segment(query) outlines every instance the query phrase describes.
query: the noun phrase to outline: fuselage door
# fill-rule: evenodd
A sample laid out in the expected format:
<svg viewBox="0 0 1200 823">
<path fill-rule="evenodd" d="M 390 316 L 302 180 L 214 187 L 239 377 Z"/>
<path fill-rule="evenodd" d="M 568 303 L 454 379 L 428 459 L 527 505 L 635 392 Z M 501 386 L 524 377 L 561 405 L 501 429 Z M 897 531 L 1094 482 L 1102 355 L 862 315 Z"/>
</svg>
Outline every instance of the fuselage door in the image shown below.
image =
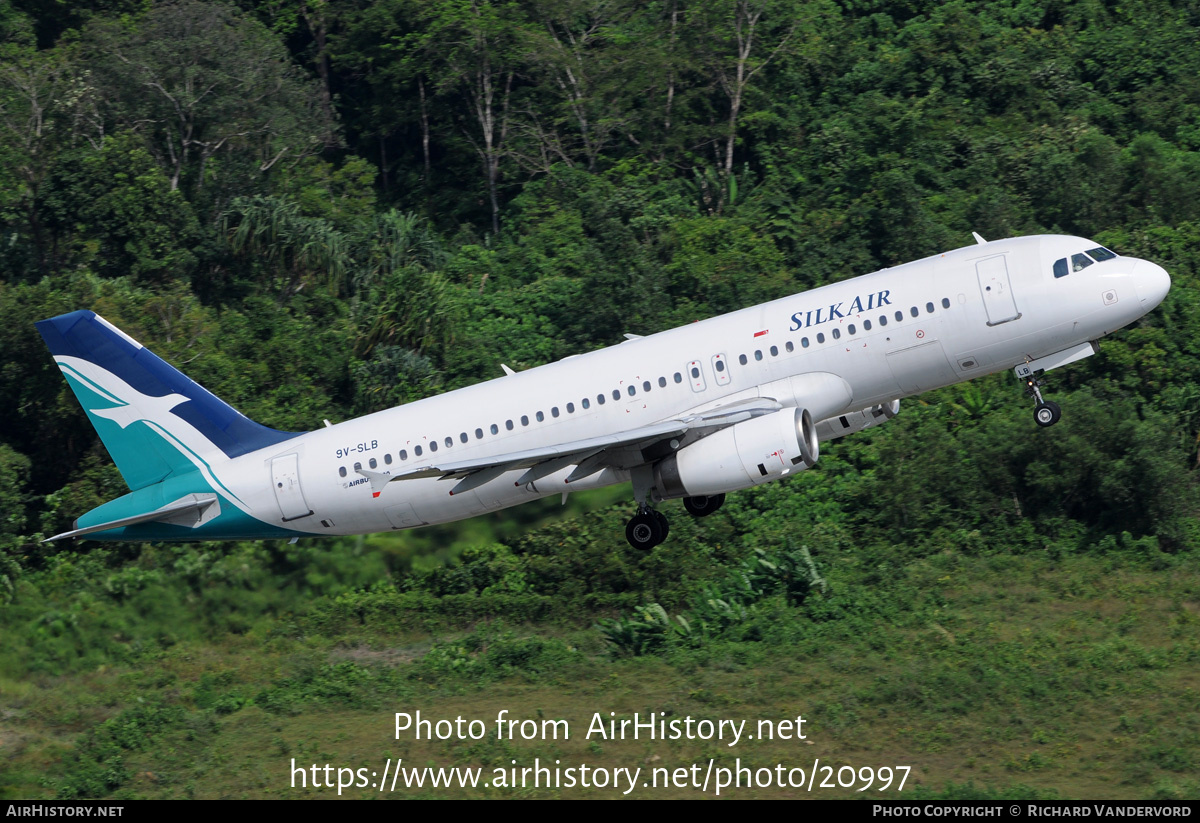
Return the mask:
<svg viewBox="0 0 1200 823">
<path fill-rule="evenodd" d="M 272 462 L 272 483 L 283 521 L 295 520 L 313 514 L 305 499 L 300 485 L 297 454 L 290 454 L 274 458 Z"/>
<path fill-rule="evenodd" d="M 706 390 L 706 383 L 700 360 L 693 360 L 688 363 L 686 368 L 693 392 L 700 392 Z"/>
<path fill-rule="evenodd" d="M 988 318 L 987 326 L 994 326 L 1021 318 L 1021 314 L 1017 309 L 1011 286 L 1005 255 L 999 255 L 976 262 L 976 267 L 979 286 Z"/>
<path fill-rule="evenodd" d="M 712 365 L 715 377 L 718 384 L 723 386 L 729 384 L 731 380 L 724 353 L 720 353 L 712 356 Z"/>
</svg>

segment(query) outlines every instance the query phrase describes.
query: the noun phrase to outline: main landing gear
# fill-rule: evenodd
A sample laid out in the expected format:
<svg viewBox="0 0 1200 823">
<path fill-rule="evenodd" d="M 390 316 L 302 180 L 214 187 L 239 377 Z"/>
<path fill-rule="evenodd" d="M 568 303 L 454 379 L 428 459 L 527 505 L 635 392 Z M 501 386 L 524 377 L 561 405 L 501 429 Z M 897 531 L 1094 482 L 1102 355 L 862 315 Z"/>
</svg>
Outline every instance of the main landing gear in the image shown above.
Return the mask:
<svg viewBox="0 0 1200 823">
<path fill-rule="evenodd" d="M 726 498 L 725 494 L 719 494 L 710 496 L 697 496 L 684 498 L 683 503 L 685 508 L 689 514 L 698 517 L 705 517 L 717 511 L 723 504 Z"/>
<path fill-rule="evenodd" d="M 644 503 L 640 503 L 636 514 L 628 521 L 626 529 L 627 540 L 632 547 L 647 551 L 664 542 L 669 534 L 669 522 L 665 515 Z M 703 517 L 711 514 L 721 507 L 725 500 L 725 494 L 691 497 L 683 499 L 684 507 L 689 513 L 697 517 Z"/>
<path fill-rule="evenodd" d="M 634 516 L 628 522 L 626 529 L 627 540 L 631 546 L 637 549 L 648 551 L 663 542 L 669 534 L 669 522 L 665 515 L 642 504 Z"/>
<path fill-rule="evenodd" d="M 1035 400 L 1034 419 L 1039 427 L 1049 427 L 1058 422 L 1061 417 L 1061 408 L 1055 402 L 1044 400 L 1040 390 L 1043 384 L 1037 377 L 1030 375 L 1024 378 L 1026 385 L 1025 395 Z"/>
<path fill-rule="evenodd" d="M 635 499 L 638 505 L 637 512 L 627 523 L 626 532 L 627 541 L 634 548 L 647 551 L 662 543 L 669 535 L 669 522 L 665 516 L 651 507 L 654 480 L 652 467 L 648 464 L 642 464 L 631 469 L 631 477 Z"/>
</svg>

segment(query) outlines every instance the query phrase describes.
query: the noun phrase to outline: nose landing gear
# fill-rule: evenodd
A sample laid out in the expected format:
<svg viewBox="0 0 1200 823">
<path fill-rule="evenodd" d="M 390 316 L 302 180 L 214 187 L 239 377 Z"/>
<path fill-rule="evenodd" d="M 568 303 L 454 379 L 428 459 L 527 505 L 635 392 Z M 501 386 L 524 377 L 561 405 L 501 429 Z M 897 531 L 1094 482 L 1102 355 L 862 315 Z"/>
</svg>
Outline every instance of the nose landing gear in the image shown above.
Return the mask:
<svg viewBox="0 0 1200 823">
<path fill-rule="evenodd" d="M 1035 400 L 1034 419 L 1039 427 L 1049 427 L 1058 422 L 1061 417 L 1061 407 L 1052 401 L 1045 401 L 1040 390 L 1043 384 L 1041 380 L 1031 374 L 1024 377 L 1026 385 L 1025 395 Z"/>
</svg>

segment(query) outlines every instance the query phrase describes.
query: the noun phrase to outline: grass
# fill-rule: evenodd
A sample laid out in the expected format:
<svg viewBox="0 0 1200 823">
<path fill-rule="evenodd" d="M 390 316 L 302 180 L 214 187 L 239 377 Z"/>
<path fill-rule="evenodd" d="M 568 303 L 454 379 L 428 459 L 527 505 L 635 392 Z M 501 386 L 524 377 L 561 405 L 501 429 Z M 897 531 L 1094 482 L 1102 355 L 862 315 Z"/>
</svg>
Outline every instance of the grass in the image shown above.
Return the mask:
<svg viewBox="0 0 1200 823">
<path fill-rule="evenodd" d="M 672 769 L 713 758 L 718 765 L 789 765 L 912 766 L 905 796 L 1114 798 L 1197 797 L 1200 756 L 1200 571 L 1183 564 L 1169 570 L 1111 557 L 970 557 L 942 554 L 910 561 L 892 579 L 903 582 L 848 596 L 922 593 L 910 611 L 823 622 L 805 620 L 780 601 L 765 604 L 780 634 L 763 640 L 715 638 L 698 646 L 674 645 L 654 657 L 614 658 L 588 620 L 532 626 L 492 621 L 435 630 L 381 631 L 370 625 L 345 628 L 336 636 L 279 630 L 268 621 L 245 633 L 186 640 L 124 662 L 58 675 L 0 678 L 0 796 L 7 798 L 101 794 L 118 798 L 327 797 L 337 790 L 291 787 L 290 761 L 380 770 L 389 756 L 413 765 L 488 767 L 559 760 L 566 765 Z M 805 716 L 807 740 L 744 741 L 732 748 L 715 742 L 585 739 L 592 712 L 757 721 Z M 503 708 L 517 718 L 563 718 L 570 722 L 570 741 L 419 741 L 394 738 L 393 713 L 419 711 L 428 718 L 493 720 Z M 615 789 L 425 789 L 396 792 L 405 796 L 621 796 Z M 829 561 L 828 575 L 845 597 L 845 576 L 858 560 L 850 556 Z M 638 788 L 629 796 L 690 797 L 695 788 Z M 806 790 L 736 789 L 738 797 L 803 796 Z M 812 797 L 864 797 L 848 789 L 817 789 Z M 379 796 L 371 789 L 353 788 L 344 797 Z"/>
<path fill-rule="evenodd" d="M 381 553 L 392 570 L 426 570 L 440 566 L 454 559 L 465 547 L 510 539 L 525 531 L 573 519 L 582 514 L 628 500 L 630 496 L 629 483 L 615 486 L 571 493 L 565 502 L 556 494 L 513 508 L 447 524 L 400 531 L 379 533 L 357 538 L 361 546 L 368 550 Z"/>
</svg>

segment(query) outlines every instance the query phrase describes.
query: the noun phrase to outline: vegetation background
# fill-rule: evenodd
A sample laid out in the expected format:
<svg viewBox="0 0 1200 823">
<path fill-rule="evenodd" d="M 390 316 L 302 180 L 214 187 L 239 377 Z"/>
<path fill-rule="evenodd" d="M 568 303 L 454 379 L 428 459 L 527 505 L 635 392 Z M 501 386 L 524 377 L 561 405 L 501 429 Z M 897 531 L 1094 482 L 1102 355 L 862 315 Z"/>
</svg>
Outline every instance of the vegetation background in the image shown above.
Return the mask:
<svg viewBox="0 0 1200 823">
<path fill-rule="evenodd" d="M 0 0 L 0 695 L 0 797 L 291 797 L 288 763 L 500 765 L 537 756 L 614 766 L 680 766 L 696 760 L 914 766 L 906 797 L 1200 797 L 1200 528 L 1197 523 L 1200 188 L 1200 7 L 1193 1 L 655 0 L 256 0 L 199 2 Z M 625 493 L 535 505 L 447 528 L 355 540 L 174 545 L 40 544 L 125 487 L 36 334 L 34 321 L 85 306 L 98 311 L 257 421 L 299 431 L 416 399 L 572 354 L 969 243 L 972 229 L 988 237 L 1073 232 L 1166 266 L 1175 284 L 1163 307 L 1051 379 L 1064 422 L 1042 431 L 1007 373 L 906 400 L 896 421 L 825 448 L 819 467 L 787 482 L 733 495 L 717 516 L 695 522 L 674 506 L 671 540 L 645 556 L 624 545 Z M 520 716 L 569 717 L 581 732 L 592 711 L 776 719 L 805 714 L 809 744 L 536 743 L 421 744 L 391 740 L 391 711 L 487 718 L 503 707 Z"/>
</svg>

